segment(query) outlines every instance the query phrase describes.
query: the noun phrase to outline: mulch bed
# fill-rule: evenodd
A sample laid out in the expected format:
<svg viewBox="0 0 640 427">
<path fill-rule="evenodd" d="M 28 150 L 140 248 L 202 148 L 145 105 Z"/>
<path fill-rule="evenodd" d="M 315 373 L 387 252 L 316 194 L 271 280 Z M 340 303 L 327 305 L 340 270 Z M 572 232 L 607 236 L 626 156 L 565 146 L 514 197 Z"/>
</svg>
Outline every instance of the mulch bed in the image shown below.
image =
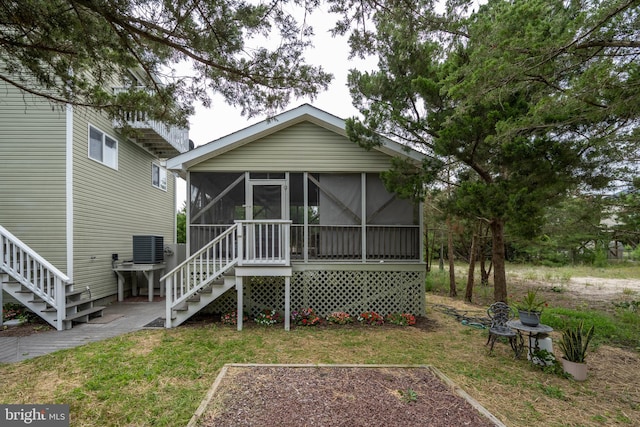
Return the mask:
<svg viewBox="0 0 640 427">
<path fill-rule="evenodd" d="M 194 419 L 197 426 L 250 426 L 269 425 L 286 427 L 315 426 L 421 426 L 444 427 L 471 426 L 483 427 L 496 425 L 478 411 L 477 407 L 456 393 L 451 386 L 446 384 L 428 367 L 370 367 L 352 366 L 346 367 L 310 366 L 306 367 L 272 366 L 233 366 L 229 367 L 217 386 L 211 400 L 203 411 L 200 419 Z"/>
</svg>

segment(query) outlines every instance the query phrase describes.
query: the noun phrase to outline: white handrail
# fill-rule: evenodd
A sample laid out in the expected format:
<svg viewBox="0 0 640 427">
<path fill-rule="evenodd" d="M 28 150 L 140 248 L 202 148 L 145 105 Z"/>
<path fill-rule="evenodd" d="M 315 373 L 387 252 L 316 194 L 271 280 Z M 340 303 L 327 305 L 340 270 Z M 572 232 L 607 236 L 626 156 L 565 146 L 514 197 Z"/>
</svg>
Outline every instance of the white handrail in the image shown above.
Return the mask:
<svg viewBox="0 0 640 427">
<path fill-rule="evenodd" d="M 160 282 L 165 281 L 166 299 L 166 326 L 171 328 L 172 311 L 188 299 L 232 268 L 237 264 L 239 255 L 237 248 L 237 237 L 239 226 L 235 225 L 228 229 L 175 268 L 160 278 Z"/>
<path fill-rule="evenodd" d="M 10 275 L 33 293 L 56 309 L 58 314 L 58 324 L 61 325 L 64 317 L 65 298 L 64 283 L 71 283 L 70 278 L 54 266 L 23 242 L 0 225 L 0 268 Z"/>
</svg>

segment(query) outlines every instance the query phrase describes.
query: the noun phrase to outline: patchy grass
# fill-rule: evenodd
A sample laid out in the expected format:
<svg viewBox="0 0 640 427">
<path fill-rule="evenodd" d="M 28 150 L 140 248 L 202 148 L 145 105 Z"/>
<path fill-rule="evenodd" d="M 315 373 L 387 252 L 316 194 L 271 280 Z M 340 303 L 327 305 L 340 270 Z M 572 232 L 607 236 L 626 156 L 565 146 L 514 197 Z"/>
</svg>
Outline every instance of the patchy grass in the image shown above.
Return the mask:
<svg viewBox="0 0 640 427">
<path fill-rule="evenodd" d="M 546 292 L 549 304 L 543 315 L 543 321 L 557 329 L 551 336 L 556 341 L 562 326 L 583 318 L 596 325 L 597 344 L 588 356 L 590 378 L 582 384 L 531 366 L 526 360 L 515 360 L 508 344 L 497 342 L 493 354 L 489 355 L 486 348 L 487 330 L 465 326 L 454 317 L 434 308 L 434 304 L 443 304 L 469 316 L 486 317 L 486 306 L 493 293 L 492 287 L 478 287 L 474 305 L 440 295 L 437 289 L 427 295 L 427 317 L 420 327 L 360 327 L 335 325 L 318 328 L 296 328 L 289 332 L 282 331 L 281 326 L 267 327 L 249 326 L 241 332 L 219 323 L 181 327 L 170 330 L 146 330 L 0 367 L 3 386 L 0 390 L 0 401 L 4 403 L 66 403 L 70 405 L 73 426 L 115 425 L 156 426 L 186 425 L 225 363 L 429 364 L 435 366 L 509 426 L 529 426 L 533 424 L 560 426 L 640 425 L 640 355 L 634 344 L 638 345 L 639 313 L 622 309 L 608 313 L 584 309 L 579 301 L 565 300 L 566 292 Z"/>
</svg>

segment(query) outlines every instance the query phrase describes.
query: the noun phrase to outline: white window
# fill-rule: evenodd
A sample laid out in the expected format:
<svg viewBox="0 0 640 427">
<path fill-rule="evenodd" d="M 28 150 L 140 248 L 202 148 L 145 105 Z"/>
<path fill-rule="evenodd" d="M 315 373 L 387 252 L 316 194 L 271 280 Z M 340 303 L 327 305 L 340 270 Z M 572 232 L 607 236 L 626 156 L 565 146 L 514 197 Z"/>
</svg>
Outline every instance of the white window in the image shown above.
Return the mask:
<svg viewBox="0 0 640 427">
<path fill-rule="evenodd" d="M 109 136 L 93 126 L 89 125 L 89 145 L 88 149 L 90 158 L 114 169 L 117 169 L 118 165 L 118 145 L 117 140 Z"/>
<path fill-rule="evenodd" d="M 154 187 L 167 191 L 167 170 L 155 164 L 152 164 L 152 184 Z"/>
</svg>

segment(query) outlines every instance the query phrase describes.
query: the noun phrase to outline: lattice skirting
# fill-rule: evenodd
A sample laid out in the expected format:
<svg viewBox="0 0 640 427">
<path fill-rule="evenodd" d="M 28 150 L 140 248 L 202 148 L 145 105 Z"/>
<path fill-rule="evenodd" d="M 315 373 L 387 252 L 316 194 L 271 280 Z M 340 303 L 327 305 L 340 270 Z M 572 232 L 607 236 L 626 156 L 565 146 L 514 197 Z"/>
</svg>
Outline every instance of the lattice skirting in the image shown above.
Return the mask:
<svg viewBox="0 0 640 427">
<path fill-rule="evenodd" d="M 385 315 L 392 312 L 401 312 L 424 315 L 425 311 L 425 271 L 346 271 L 308 270 L 306 271 L 294 271 L 291 281 L 291 310 L 312 307 L 319 315 L 324 316 L 335 311 L 343 311 L 355 315 L 369 310 Z M 253 317 L 263 309 L 274 309 L 284 313 L 284 277 L 252 277 L 245 280 L 243 294 L 245 312 Z M 236 290 L 234 287 L 212 303 L 206 310 L 217 313 L 226 313 L 236 309 Z"/>
</svg>

